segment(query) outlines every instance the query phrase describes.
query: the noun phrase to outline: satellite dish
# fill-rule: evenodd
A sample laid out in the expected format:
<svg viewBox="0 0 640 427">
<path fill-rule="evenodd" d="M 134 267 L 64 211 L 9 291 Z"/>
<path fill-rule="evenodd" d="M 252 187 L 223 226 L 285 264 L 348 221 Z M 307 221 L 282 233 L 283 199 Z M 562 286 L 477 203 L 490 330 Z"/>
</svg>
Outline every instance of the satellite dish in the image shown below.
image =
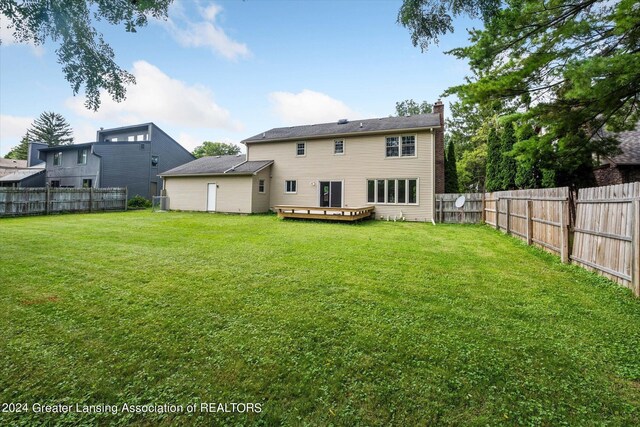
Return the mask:
<svg viewBox="0 0 640 427">
<path fill-rule="evenodd" d="M 455 203 L 455 207 L 458 208 L 462 208 L 464 205 L 466 200 L 465 196 L 460 196 L 456 199 Z"/>
</svg>

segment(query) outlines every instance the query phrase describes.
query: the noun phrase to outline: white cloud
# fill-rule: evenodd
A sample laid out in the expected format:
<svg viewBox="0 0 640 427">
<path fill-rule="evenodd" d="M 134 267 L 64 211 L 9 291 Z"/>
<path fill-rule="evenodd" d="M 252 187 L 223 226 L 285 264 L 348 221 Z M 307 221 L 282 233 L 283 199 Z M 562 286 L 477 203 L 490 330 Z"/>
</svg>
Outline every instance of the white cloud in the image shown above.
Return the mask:
<svg viewBox="0 0 640 427">
<path fill-rule="evenodd" d="M 204 20 L 196 22 L 189 19 L 184 12 L 181 5 L 176 2 L 176 6 L 171 8 L 170 14 L 175 20 L 170 18 L 161 23 L 179 44 L 185 47 L 206 47 L 228 59 L 233 60 L 251 56 L 250 52 L 246 44 L 237 42 L 228 37 L 224 30 L 220 27 L 216 20 L 222 10 L 220 6 L 213 4 L 205 8 L 199 8 L 200 15 Z"/>
<path fill-rule="evenodd" d="M 8 115 L 0 115 L 0 156 L 4 156 L 10 149 L 19 144 L 22 138 L 33 121 L 33 117 L 24 117 Z"/>
<path fill-rule="evenodd" d="M 120 103 L 113 101 L 109 95 L 103 92 L 101 96 L 102 103 L 99 110 L 95 112 L 88 110 L 84 107 L 84 99 L 80 97 L 67 98 L 66 104 L 72 111 L 83 117 L 96 120 L 117 122 L 123 126 L 129 124 L 154 121 L 162 127 L 162 123 L 171 125 L 213 129 L 222 129 L 234 131 L 242 130 L 243 126 L 240 122 L 232 119 L 229 111 L 219 106 L 214 100 L 212 92 L 206 87 L 201 85 L 189 85 L 182 81 L 172 78 L 153 65 L 143 61 L 138 61 L 134 63 L 132 72 L 136 79 L 137 84 L 128 87 L 126 100 Z"/>
<path fill-rule="evenodd" d="M 14 33 L 13 29 L 9 28 L 10 20 L 9 18 L 2 14 L 0 14 L 0 40 L 3 46 L 18 45 L 22 45 L 31 47 L 32 53 L 36 56 L 41 57 L 44 53 L 44 49 L 41 45 L 36 45 L 32 42 L 20 42 L 14 37 Z"/>
<path fill-rule="evenodd" d="M 355 118 L 358 114 L 341 101 L 322 93 L 306 89 L 299 93 L 283 92 L 273 92 L 268 95 L 273 109 L 277 116 L 285 123 L 291 125 L 297 125 L 336 121 L 343 118 Z"/>
</svg>

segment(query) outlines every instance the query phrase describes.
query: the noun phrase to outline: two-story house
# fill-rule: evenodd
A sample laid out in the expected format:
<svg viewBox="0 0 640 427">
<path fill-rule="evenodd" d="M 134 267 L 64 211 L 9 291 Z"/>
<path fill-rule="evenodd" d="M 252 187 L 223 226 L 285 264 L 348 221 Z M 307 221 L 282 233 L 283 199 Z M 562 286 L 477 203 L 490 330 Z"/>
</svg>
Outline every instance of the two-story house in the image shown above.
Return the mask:
<svg viewBox="0 0 640 427">
<path fill-rule="evenodd" d="M 376 217 L 393 217 L 416 221 L 431 221 L 434 217 L 434 194 L 444 192 L 444 129 L 443 104 L 439 102 L 434 105 L 434 114 L 350 121 L 342 120 L 332 123 L 271 129 L 242 141 L 247 147 L 247 157 L 222 156 L 200 159 L 162 174 L 170 209 L 247 213 L 263 212 L 278 205 L 355 208 L 366 206 L 375 206 Z"/>
<path fill-rule="evenodd" d="M 129 197 L 139 195 L 149 199 L 153 196 L 160 194 L 161 186 L 160 173 L 194 160 L 193 156 L 177 142 L 153 123 L 137 125 L 97 131 L 96 142 L 40 148 L 40 158 L 46 163 L 46 184 L 52 187 L 80 188 L 85 187 L 127 187 Z"/>
</svg>

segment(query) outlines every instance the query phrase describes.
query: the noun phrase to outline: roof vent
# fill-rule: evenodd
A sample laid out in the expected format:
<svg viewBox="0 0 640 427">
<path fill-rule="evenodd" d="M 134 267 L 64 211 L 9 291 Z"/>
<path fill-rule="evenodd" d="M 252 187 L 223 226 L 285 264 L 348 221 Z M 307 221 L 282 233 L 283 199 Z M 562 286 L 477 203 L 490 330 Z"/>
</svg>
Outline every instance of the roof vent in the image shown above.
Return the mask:
<svg viewBox="0 0 640 427">
<path fill-rule="evenodd" d="M 337 123 L 338 125 L 347 124 L 348 122 L 348 120 L 346 119 L 340 119 Z"/>
<path fill-rule="evenodd" d="M 360 123 L 360 128 L 364 127 L 363 126 L 363 124 L 361 121 Z"/>
<path fill-rule="evenodd" d="M 263 138 L 267 137 L 266 136 L 266 133 L 263 132 L 262 137 Z"/>
</svg>

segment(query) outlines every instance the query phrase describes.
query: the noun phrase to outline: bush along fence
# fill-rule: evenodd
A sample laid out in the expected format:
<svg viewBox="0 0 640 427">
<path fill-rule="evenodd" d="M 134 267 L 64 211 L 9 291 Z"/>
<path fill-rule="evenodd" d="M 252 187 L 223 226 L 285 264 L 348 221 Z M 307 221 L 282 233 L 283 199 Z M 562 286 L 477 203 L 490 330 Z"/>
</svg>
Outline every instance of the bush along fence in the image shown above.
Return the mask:
<svg viewBox="0 0 640 427">
<path fill-rule="evenodd" d="M 558 188 L 463 194 L 441 194 L 436 197 L 436 217 L 439 222 L 464 223 L 484 223 L 560 257 L 563 263 L 571 262 L 584 268 L 598 273 L 632 290 L 636 296 L 640 296 L 640 182 L 612 186 L 581 189 L 576 195 L 566 187 Z M 461 195 L 477 204 L 480 198 L 482 207 L 480 217 L 474 217 L 478 205 L 472 204 L 467 209 L 467 203 L 461 208 L 455 208 L 454 201 Z"/>
<path fill-rule="evenodd" d="M 35 215 L 42 215 L 67 212 L 122 211 L 127 209 L 127 188 L 84 188 L 80 189 L 52 188 L 46 188 L 0 188 L 0 217 Z"/>
</svg>

